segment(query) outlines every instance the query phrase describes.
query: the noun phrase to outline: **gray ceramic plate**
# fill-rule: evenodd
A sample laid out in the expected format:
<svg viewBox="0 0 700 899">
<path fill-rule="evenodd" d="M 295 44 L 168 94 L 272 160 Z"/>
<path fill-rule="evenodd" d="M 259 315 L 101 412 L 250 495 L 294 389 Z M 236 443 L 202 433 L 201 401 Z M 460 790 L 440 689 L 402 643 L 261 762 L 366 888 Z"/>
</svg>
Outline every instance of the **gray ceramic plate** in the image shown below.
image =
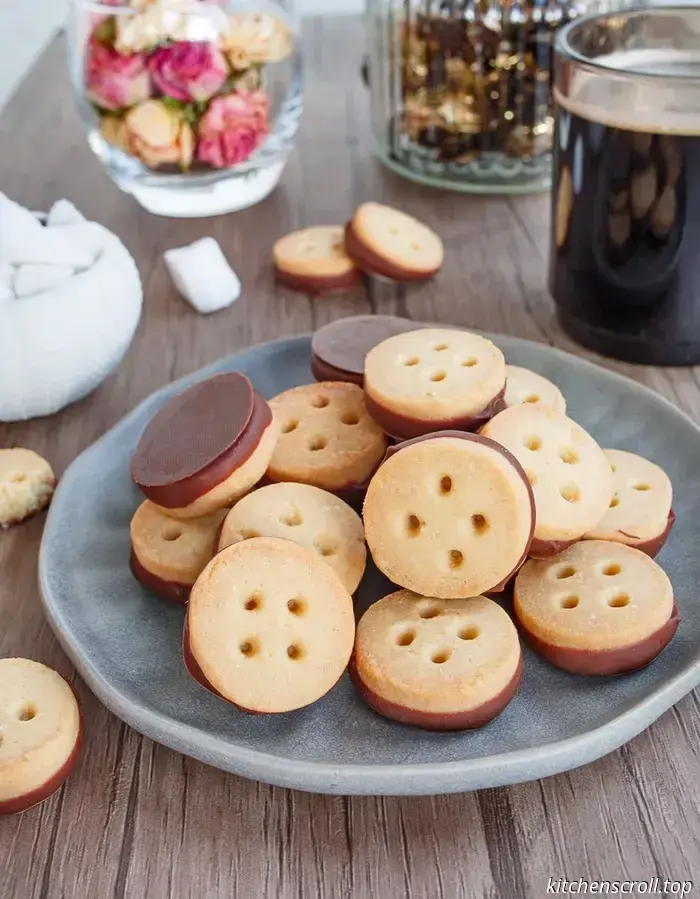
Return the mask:
<svg viewBox="0 0 700 899">
<path fill-rule="evenodd" d="M 547 347 L 504 336 L 494 338 L 512 363 L 535 369 L 558 384 L 566 396 L 571 414 L 605 446 L 639 451 L 665 468 L 676 486 L 677 525 L 659 560 L 670 574 L 684 618 L 675 640 L 655 663 L 634 675 L 601 680 L 572 676 L 551 667 L 526 650 L 521 692 L 496 721 L 479 731 L 452 735 L 433 734 L 392 723 L 375 715 L 357 698 L 346 676 L 323 700 L 303 711 L 271 717 L 245 715 L 202 689 L 186 675 L 179 656 L 183 611 L 161 603 L 134 582 L 126 565 L 129 553 L 128 523 L 141 498 L 129 478 L 128 459 L 147 421 L 168 396 L 194 380 L 222 370 L 244 371 L 267 398 L 294 385 L 310 382 L 308 337 L 257 346 L 236 354 L 154 394 L 73 463 L 61 481 L 48 515 L 40 555 L 40 581 L 47 615 L 61 643 L 90 688 L 105 705 L 128 724 L 154 740 L 220 768 L 269 783 L 318 792 L 354 794 L 418 794 L 445 793 L 518 782 L 567 770 L 598 758 L 635 736 L 700 681 L 700 605 L 697 600 L 700 566 L 695 527 L 700 517 L 700 430 L 685 415 L 657 395 L 631 381 Z M 359 592 L 359 611 L 387 590 L 376 570 L 369 572 Z"/>
</svg>

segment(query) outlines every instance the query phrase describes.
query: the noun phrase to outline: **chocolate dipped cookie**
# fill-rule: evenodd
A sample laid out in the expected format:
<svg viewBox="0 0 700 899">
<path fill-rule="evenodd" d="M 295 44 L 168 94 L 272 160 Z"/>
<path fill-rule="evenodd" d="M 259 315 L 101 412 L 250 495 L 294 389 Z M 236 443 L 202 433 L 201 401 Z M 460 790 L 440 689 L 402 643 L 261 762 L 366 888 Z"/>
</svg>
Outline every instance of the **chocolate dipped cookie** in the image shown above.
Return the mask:
<svg viewBox="0 0 700 899">
<path fill-rule="evenodd" d="M 347 666 L 354 642 L 355 627 L 352 598 L 332 569 L 316 553 L 289 540 L 274 538 L 252 538 L 224 548 L 207 566 L 195 584 L 188 603 L 182 653 L 189 672 L 202 686 L 243 710 L 259 713 L 281 713 L 300 708 L 318 700 L 334 686 Z"/>
<path fill-rule="evenodd" d="M 224 373 L 200 381 L 168 400 L 146 427 L 131 460 L 131 474 L 134 482 L 150 500 L 172 518 L 184 519 L 201 517 L 228 506 L 251 489 L 262 477 L 270 461 L 277 439 L 277 429 L 268 403 L 255 391 L 247 378 L 240 373 Z"/>
<path fill-rule="evenodd" d="M 386 458 L 370 482 L 364 504 L 365 536 L 376 566 L 394 583 L 420 594 L 442 598 L 464 598 L 502 589 L 527 556 L 536 522 L 531 486 L 517 460 L 499 444 L 478 435 L 448 431 L 410 440 L 389 448 Z"/>
<path fill-rule="evenodd" d="M 135 578 L 145 587 L 163 599 L 176 603 L 186 603 L 195 580 L 215 553 L 220 528 L 227 511 L 223 509 L 200 518 L 176 520 L 168 516 L 156 505 L 146 499 L 138 508 L 131 522 L 130 529 L 131 546 L 130 567 Z"/>
<path fill-rule="evenodd" d="M 417 595 L 407 590 L 400 590 L 371 605 L 359 621 L 350 672 L 355 687 L 368 705 L 385 718 L 431 730 L 450 731 L 481 727 L 500 714 L 516 694 L 521 679 L 522 665 L 520 645 L 516 629 L 506 612 L 496 603 L 482 596 L 446 601 Z"/>
<path fill-rule="evenodd" d="M 419 329 L 422 325 L 400 317 L 385 315 L 367 315 L 344 318 L 330 323 L 317 330 L 313 335 L 311 347 L 311 370 L 317 381 L 346 381 L 362 386 L 364 382 L 364 372 L 366 355 L 375 346 L 393 335 Z"/>
<path fill-rule="evenodd" d="M 613 494 L 612 474 L 608 460 L 594 439 L 581 427 L 570 419 L 557 413 L 528 404 L 520 404 L 504 410 L 483 427 L 481 433 L 504 446 L 517 458 L 532 485 L 536 509 L 536 526 L 529 555 L 534 558 L 548 558 L 561 552 L 598 524 L 608 508 Z"/>
<path fill-rule="evenodd" d="M 224 520 L 219 539 L 219 549 L 254 537 L 274 537 L 291 540 L 317 553 L 336 573 L 349 593 L 354 593 L 360 582 L 366 566 L 366 550 L 363 525 L 359 515 L 346 503 L 334 494 L 310 485 L 297 483 L 276 483 L 256 490 L 239 500 Z"/>
<path fill-rule="evenodd" d="M 506 380 L 506 369 L 503 354 L 490 340 L 467 331 L 435 328 L 423 328 L 391 337 L 374 347 L 366 356 L 364 385 L 367 409 L 374 420 L 389 434 L 398 439 L 406 439 L 442 430 L 476 431 L 502 409 Z"/>
<path fill-rule="evenodd" d="M 406 282 L 425 280 L 435 275 L 442 265 L 444 257 L 443 243 L 436 233 L 413 217 L 393 208 L 373 202 L 367 202 L 359 207 L 345 228 L 345 250 L 363 272 L 393 280 Z"/>
<path fill-rule="evenodd" d="M 59 789 L 76 765 L 82 741 L 82 727 L 80 710 L 75 696 L 69 684 L 56 672 L 42 664 L 22 658 L 3 658 L 0 662 L 0 815 L 19 813 L 46 799 Z"/>
<path fill-rule="evenodd" d="M 270 404 L 280 435 L 267 471 L 267 478 L 274 482 L 289 481 L 309 484 L 345 496 L 358 489 L 363 489 L 383 458 L 387 443 L 385 434 L 367 413 L 363 392 L 357 385 L 336 381 L 305 385 L 288 390 L 271 399 Z"/>
<path fill-rule="evenodd" d="M 620 450 L 604 450 L 613 474 L 613 495 L 610 506 L 596 526 L 585 535 L 586 539 L 605 540 L 623 543 L 644 552 L 653 559 L 665 543 L 675 520 L 672 508 L 672 486 L 669 477 L 659 466 L 636 454 Z"/>
<path fill-rule="evenodd" d="M 575 544 L 552 560 L 528 560 L 517 575 L 514 590 L 514 611 L 523 635 L 534 650 L 556 666 L 573 673 L 588 675 L 614 675 L 641 668 L 653 660 L 673 638 L 681 620 L 668 576 L 648 555 L 622 544 L 586 539 Z"/>
<path fill-rule="evenodd" d="M 342 226 L 317 226 L 296 231 L 281 238 L 274 244 L 273 253 L 275 276 L 278 281 L 295 290 L 311 294 L 350 288 L 360 282 L 360 270 L 344 250 L 344 230 Z"/>
</svg>

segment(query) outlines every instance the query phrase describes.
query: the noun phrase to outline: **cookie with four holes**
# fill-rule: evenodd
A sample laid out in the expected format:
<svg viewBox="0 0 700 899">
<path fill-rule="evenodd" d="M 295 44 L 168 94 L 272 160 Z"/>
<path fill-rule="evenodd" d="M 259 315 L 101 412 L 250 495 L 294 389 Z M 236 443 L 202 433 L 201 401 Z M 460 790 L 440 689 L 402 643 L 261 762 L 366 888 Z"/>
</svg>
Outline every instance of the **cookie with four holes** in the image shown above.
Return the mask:
<svg viewBox="0 0 700 899">
<path fill-rule="evenodd" d="M 188 602 L 183 648 L 185 663 L 191 675 L 203 686 L 243 710 L 259 713 L 279 713 L 301 708 L 318 700 L 334 686 L 346 668 L 354 642 L 355 627 L 352 598 L 330 566 L 317 553 L 288 540 L 273 538 L 252 538 L 227 547 L 217 554 L 198 578 Z"/>
<path fill-rule="evenodd" d="M 0 529 L 22 521 L 45 508 L 49 504 L 54 492 L 56 481 L 52 468 L 46 460 L 31 450 L 19 448 L 0 449 Z"/>
<path fill-rule="evenodd" d="M 461 432 L 442 432 L 390 447 L 386 459 L 369 484 L 364 505 L 365 536 L 376 566 L 394 583 L 420 594 L 444 598 L 463 598 L 501 589 L 523 562 L 529 550 L 535 524 L 534 502 L 531 487 L 518 461 L 501 445 L 480 436 Z"/>
<path fill-rule="evenodd" d="M 448 329 L 427 328 L 393 336 L 374 347 L 366 356 L 364 384 L 367 408 L 373 419 L 389 434 L 399 439 L 405 439 L 446 429 L 476 431 L 502 408 L 506 379 L 506 367 L 502 352 L 489 340 L 471 332 Z"/>
<path fill-rule="evenodd" d="M 645 458 L 629 452 L 613 449 L 604 451 L 613 473 L 613 495 L 608 510 L 595 527 L 584 536 L 588 539 L 606 540 L 623 543 L 632 546 L 653 558 L 663 547 L 676 519 L 672 509 L 672 486 L 668 475 L 659 467 Z"/>
<path fill-rule="evenodd" d="M 516 629 L 506 612 L 496 603 L 482 596 L 447 601 L 419 596 L 407 590 L 400 590 L 371 605 L 359 622 L 350 670 L 354 685 L 365 701 L 379 714 L 396 721 L 433 730 L 446 731 L 480 727 L 501 713 L 517 692 L 522 672 L 521 649 Z"/>
<path fill-rule="evenodd" d="M 374 346 L 393 335 L 419 329 L 422 325 L 400 317 L 385 315 L 368 315 L 345 318 L 332 322 L 318 329 L 312 337 L 311 352 L 311 370 L 317 381 L 346 381 L 362 386 L 364 382 L 364 371 L 366 355 Z"/>
<path fill-rule="evenodd" d="M 613 494 L 612 473 L 605 455 L 593 438 L 581 427 L 569 418 L 530 404 L 521 404 L 505 409 L 484 426 L 481 433 L 506 447 L 520 462 L 533 488 L 536 508 L 536 526 L 529 556 L 536 558 L 547 558 L 555 555 L 579 539 L 598 524 L 608 508 Z"/>
<path fill-rule="evenodd" d="M 222 526 L 219 541 L 219 549 L 255 537 L 274 537 L 291 540 L 319 554 L 338 576 L 349 593 L 354 593 L 360 582 L 366 566 L 366 549 L 363 524 L 358 514 L 336 495 L 310 485 L 294 483 L 277 483 L 260 488 L 239 501 L 228 514 Z"/>
<path fill-rule="evenodd" d="M 385 434 L 367 413 L 363 392 L 357 385 L 343 382 L 320 382 L 290 389 L 272 399 L 270 405 L 280 435 L 267 471 L 267 477 L 273 482 L 288 481 L 310 484 L 332 492 L 346 492 L 365 485 L 383 458 L 387 443 Z"/>
<path fill-rule="evenodd" d="M 436 233 L 413 217 L 393 208 L 369 201 L 359 207 L 345 228 L 345 250 L 361 270 L 368 274 L 398 281 L 416 281 L 425 280 L 435 275 L 442 265 L 444 257 L 443 243 Z"/>
<path fill-rule="evenodd" d="M 514 611 L 524 636 L 533 649 L 553 664 L 569 672 L 587 675 L 610 675 L 638 669 L 652 661 L 665 647 L 675 635 L 680 619 L 670 580 L 661 567 L 645 554 L 624 544 L 590 540 L 577 542 L 552 560 L 528 560 L 517 575 L 514 592 Z"/>
<path fill-rule="evenodd" d="M 507 378 L 504 399 L 504 404 L 506 408 L 524 403 L 550 410 L 561 415 L 566 414 L 566 403 L 563 395 L 556 385 L 541 375 L 528 369 L 512 365 L 506 365 L 506 372 Z"/>
<path fill-rule="evenodd" d="M 277 438 L 277 431 L 268 403 L 254 390 L 246 376 L 235 372 L 216 375 L 199 382 L 168 400 L 147 425 L 131 460 L 131 477 L 145 495 L 171 518 L 185 519 L 201 517 L 228 506 L 251 489 L 262 477 L 270 461 Z"/>
<path fill-rule="evenodd" d="M 82 733 L 80 709 L 72 689 L 59 674 L 42 664 L 26 659 L 0 658 L 0 815 L 21 812 L 42 801 L 58 790 L 74 768 L 80 750 Z"/>
<path fill-rule="evenodd" d="M 350 288 L 360 280 L 359 269 L 345 251 L 344 242 L 344 230 L 342 226 L 316 226 L 297 231 L 283 237 L 276 242 L 273 249 L 273 255 L 275 274 L 278 281 L 296 290 L 313 293 Z"/>
<path fill-rule="evenodd" d="M 140 505 L 131 521 L 130 530 L 131 544 L 130 567 L 135 578 L 145 587 L 163 599 L 177 603 L 186 603 L 193 585 L 199 575 L 216 551 L 219 531 L 227 510 L 221 510 L 197 519 L 176 520 L 168 516 L 156 505 L 147 500 Z"/>
</svg>

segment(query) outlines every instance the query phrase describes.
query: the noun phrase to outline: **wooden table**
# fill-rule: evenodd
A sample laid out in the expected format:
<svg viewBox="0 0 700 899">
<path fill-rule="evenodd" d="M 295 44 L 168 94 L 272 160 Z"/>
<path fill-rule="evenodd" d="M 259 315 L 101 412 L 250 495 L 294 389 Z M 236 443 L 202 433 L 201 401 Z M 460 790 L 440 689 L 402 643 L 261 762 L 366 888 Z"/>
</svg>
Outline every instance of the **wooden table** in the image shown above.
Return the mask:
<svg viewBox="0 0 700 899">
<path fill-rule="evenodd" d="M 700 872 L 700 734 L 697 693 L 689 696 L 630 744 L 593 765 L 538 782 L 468 794 L 430 798 L 352 798 L 313 796 L 254 783 L 211 769 L 142 738 L 102 708 L 77 677 L 43 618 L 36 579 L 36 561 L 43 520 L 39 517 L 0 535 L 0 656 L 27 656 L 54 666 L 75 685 L 86 713 L 86 741 L 82 760 L 66 787 L 40 807 L 0 823 L 0 898 L 5 899 L 167 899 L 239 899 L 446 897 L 538 897 L 546 895 L 548 878 L 691 879 Z M 123 238 L 137 260 L 146 293 L 143 319 L 130 351 L 115 375 L 89 398 L 47 420 L 0 427 L 0 446 L 27 445 L 46 455 L 60 474 L 73 458 L 154 389 L 235 349 L 279 336 L 300 333 L 347 314 L 385 312 L 506 332 L 579 352 L 558 330 L 545 286 L 548 201 L 542 197 L 513 200 L 470 198 L 422 189 L 390 175 L 370 158 L 368 102 L 358 74 L 362 43 L 360 19 L 314 19 L 307 25 L 307 102 L 300 139 L 278 192 L 257 208 L 227 218 L 186 222 L 151 217 L 110 184 L 85 144 L 67 83 L 62 40 L 47 51 L 0 120 L 0 186 L 29 208 L 42 209 L 64 195 Z M 344 221 L 357 202 L 370 199 L 393 203 L 422 218 L 444 237 L 447 254 L 444 270 L 435 282 L 406 292 L 384 288 L 368 296 L 362 290 L 315 300 L 276 287 L 270 275 L 270 250 L 274 238 L 302 225 Z M 163 268 L 162 252 L 206 234 L 214 235 L 240 274 L 246 294 L 233 308 L 211 317 L 199 316 L 177 296 Z M 601 361 L 650 385 L 700 420 L 698 371 L 637 368 Z"/>
</svg>

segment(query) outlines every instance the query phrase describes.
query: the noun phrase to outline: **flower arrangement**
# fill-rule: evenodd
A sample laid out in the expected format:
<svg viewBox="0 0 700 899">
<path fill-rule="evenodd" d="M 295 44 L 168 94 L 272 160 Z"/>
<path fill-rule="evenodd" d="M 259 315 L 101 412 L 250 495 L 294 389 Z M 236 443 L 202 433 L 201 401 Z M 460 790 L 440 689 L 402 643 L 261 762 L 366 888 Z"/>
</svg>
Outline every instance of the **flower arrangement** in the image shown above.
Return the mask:
<svg viewBox="0 0 700 899">
<path fill-rule="evenodd" d="M 85 96 L 99 115 L 101 136 L 110 144 L 134 156 L 149 168 L 184 171 L 228 168 L 244 162 L 264 143 L 269 131 L 270 104 L 263 77 L 264 67 L 283 60 L 292 52 L 292 36 L 284 21 L 270 14 L 227 14 L 218 3 L 193 0 L 131 0 L 111 4 L 130 7 L 131 15 L 100 16 L 93 23 L 88 43 L 85 67 Z"/>
</svg>

